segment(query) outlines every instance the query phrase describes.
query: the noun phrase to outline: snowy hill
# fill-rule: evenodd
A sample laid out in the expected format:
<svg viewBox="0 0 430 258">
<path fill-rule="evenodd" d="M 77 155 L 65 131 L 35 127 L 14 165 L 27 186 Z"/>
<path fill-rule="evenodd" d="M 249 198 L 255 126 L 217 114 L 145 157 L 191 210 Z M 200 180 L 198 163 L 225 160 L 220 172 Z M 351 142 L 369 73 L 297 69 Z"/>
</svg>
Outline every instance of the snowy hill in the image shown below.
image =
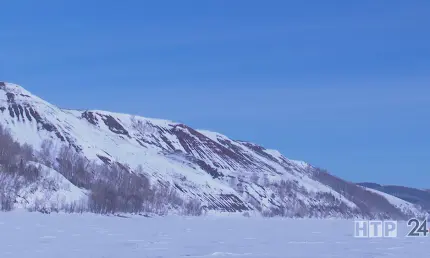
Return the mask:
<svg viewBox="0 0 430 258">
<path fill-rule="evenodd" d="M 62 146 L 68 145 L 85 158 L 96 163 L 108 165 L 119 164 L 131 173 L 145 175 L 154 184 L 168 185 L 173 186 L 182 198 L 198 200 L 206 210 L 233 212 L 253 212 L 269 216 L 273 215 L 309 217 L 380 217 L 405 218 L 413 214 L 418 216 L 425 214 L 419 207 L 406 205 L 399 208 L 396 202 L 379 192 L 372 191 L 345 181 L 302 161 L 289 160 L 276 150 L 269 150 L 253 143 L 233 140 L 224 135 L 203 130 L 196 130 L 183 124 L 170 121 L 97 110 L 78 111 L 59 108 L 35 96 L 18 85 L 0 82 L 0 124 L 9 129 L 13 137 L 22 144 L 27 143 L 39 151 L 46 140 L 52 141 L 52 152 L 58 154 Z M 85 187 L 75 189 L 70 185 L 73 193 L 62 192 L 66 199 L 72 194 L 85 194 Z M 65 177 L 59 181 L 70 183 Z"/>
<path fill-rule="evenodd" d="M 387 185 L 381 185 L 373 183 L 357 183 L 359 185 L 376 190 L 380 192 L 386 193 L 397 197 L 407 202 L 419 205 L 420 206 L 427 210 L 430 210 L 430 191 L 425 189 L 419 189 L 408 187 L 403 186 Z"/>
</svg>

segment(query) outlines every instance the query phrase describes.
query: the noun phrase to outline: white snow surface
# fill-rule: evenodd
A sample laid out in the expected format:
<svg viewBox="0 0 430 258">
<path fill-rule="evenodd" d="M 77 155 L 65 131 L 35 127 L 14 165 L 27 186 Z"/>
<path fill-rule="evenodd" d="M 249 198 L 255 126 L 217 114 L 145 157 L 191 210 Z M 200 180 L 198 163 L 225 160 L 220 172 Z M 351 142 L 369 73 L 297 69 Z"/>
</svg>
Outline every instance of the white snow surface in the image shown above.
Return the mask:
<svg viewBox="0 0 430 258">
<path fill-rule="evenodd" d="M 124 218 L 100 216 L 91 214 L 44 214 L 15 211 L 8 213 L 0 213 L 0 257 L 9 258 L 31 257 L 36 258 L 115 258 L 119 257 L 128 258 L 228 257 L 267 258 L 383 258 L 387 257 L 398 258 L 416 257 L 422 258 L 427 257 L 427 248 L 430 243 L 429 238 L 410 238 L 404 237 L 409 229 L 402 221 L 398 224 L 398 238 L 353 238 L 354 225 L 352 220 L 274 219 L 226 217 L 178 217 L 174 216 L 149 218 L 139 217 Z"/>
</svg>

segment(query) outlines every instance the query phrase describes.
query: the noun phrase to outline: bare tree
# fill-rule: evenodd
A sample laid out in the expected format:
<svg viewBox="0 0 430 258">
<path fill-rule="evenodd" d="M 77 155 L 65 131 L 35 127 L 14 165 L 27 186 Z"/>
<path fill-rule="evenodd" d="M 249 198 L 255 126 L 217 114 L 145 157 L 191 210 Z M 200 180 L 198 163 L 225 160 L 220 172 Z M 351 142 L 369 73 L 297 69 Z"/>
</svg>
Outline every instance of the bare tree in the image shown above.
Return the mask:
<svg viewBox="0 0 430 258">
<path fill-rule="evenodd" d="M 263 185 L 265 186 L 269 186 L 270 185 L 270 181 L 267 174 L 264 174 L 263 179 Z"/>
<path fill-rule="evenodd" d="M 40 148 L 39 157 L 42 162 L 49 167 L 52 167 L 52 162 L 54 159 L 54 155 L 53 151 L 54 149 L 54 145 L 52 141 L 46 139 L 42 141 Z"/>
</svg>

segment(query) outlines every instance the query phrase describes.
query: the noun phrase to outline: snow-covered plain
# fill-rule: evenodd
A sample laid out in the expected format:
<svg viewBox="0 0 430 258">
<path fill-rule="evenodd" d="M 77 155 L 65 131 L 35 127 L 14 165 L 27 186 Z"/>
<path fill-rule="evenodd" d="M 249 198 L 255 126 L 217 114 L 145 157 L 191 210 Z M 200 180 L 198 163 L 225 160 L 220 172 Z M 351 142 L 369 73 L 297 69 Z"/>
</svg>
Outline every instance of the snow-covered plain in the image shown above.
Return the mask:
<svg viewBox="0 0 430 258">
<path fill-rule="evenodd" d="M 143 258 L 215 257 L 284 258 L 349 258 L 369 258 L 390 257 L 395 258 L 426 257 L 429 238 L 406 238 L 407 226 L 399 223 L 399 238 L 382 238 L 360 239 L 353 237 L 353 220 L 304 220 L 251 218 L 235 217 L 156 217 L 152 218 L 138 217 L 127 218 L 102 216 L 91 214 L 44 214 L 16 211 L 8 213 L 0 213 L 0 258 L 20 258 L 25 257 L 42 258 L 87 258 Z"/>
</svg>

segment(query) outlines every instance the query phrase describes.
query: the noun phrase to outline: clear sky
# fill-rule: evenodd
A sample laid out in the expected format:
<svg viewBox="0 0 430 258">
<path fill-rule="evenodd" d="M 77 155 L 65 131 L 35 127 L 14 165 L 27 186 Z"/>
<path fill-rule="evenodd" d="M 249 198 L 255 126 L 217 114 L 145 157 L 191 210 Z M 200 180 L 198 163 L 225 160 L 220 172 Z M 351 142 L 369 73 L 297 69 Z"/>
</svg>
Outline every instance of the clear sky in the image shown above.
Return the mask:
<svg viewBox="0 0 430 258">
<path fill-rule="evenodd" d="M 1 2 L 0 29 L 0 79 L 20 84 L 30 91 L 54 104 L 67 108 L 100 109 L 174 120 L 199 128 L 221 132 L 235 139 L 248 140 L 279 150 L 288 157 L 308 161 L 350 181 L 370 181 L 430 188 L 430 1 L 329 1 L 220 1 L 101 1 L 17 0 Z"/>
</svg>

